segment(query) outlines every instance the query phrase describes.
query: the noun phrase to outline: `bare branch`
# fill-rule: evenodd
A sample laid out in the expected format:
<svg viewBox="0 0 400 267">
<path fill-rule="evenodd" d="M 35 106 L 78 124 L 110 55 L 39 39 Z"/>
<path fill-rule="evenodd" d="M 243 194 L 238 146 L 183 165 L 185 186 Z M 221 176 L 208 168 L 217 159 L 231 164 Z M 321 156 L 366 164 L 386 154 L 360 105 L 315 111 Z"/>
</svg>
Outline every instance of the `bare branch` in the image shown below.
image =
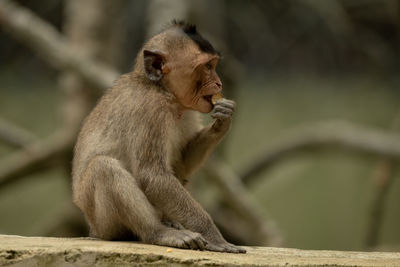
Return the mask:
<svg viewBox="0 0 400 267">
<path fill-rule="evenodd" d="M 253 230 L 251 232 L 252 235 L 250 239 L 254 242 L 260 245 L 280 245 L 282 241 L 280 236 L 274 224 L 266 219 L 263 215 L 262 209 L 257 204 L 250 196 L 237 175 L 234 172 L 225 162 L 215 157 L 213 157 L 207 162 L 205 171 L 212 182 L 214 182 L 218 187 L 227 203 L 239 216 L 245 220 L 248 228 Z"/>
<path fill-rule="evenodd" d="M 118 72 L 106 65 L 95 61 L 85 56 L 80 54 L 78 50 L 75 50 L 55 28 L 38 17 L 34 13 L 10 0 L 0 0 L 0 25 L 12 36 L 31 48 L 34 51 L 38 53 L 51 65 L 58 69 L 69 70 L 77 72 L 87 81 L 99 88 L 105 89 L 109 87 L 118 76 Z"/>
<path fill-rule="evenodd" d="M 79 52 L 52 26 L 42 20 L 30 11 L 9 0 L 2 0 L 0 3 L 0 26 L 17 39 L 28 46 L 50 64 L 55 67 L 62 70 L 68 70 L 77 73 L 87 81 L 96 87 L 104 89 L 111 86 L 112 83 L 118 75 L 116 71 L 106 65 L 93 61 L 90 57 Z M 36 141 L 26 146 L 23 150 L 17 151 L 2 160 L 0 167 L 0 186 L 16 180 L 33 171 L 45 167 L 51 162 L 63 155 L 72 149 L 81 119 L 87 111 L 87 105 L 84 98 L 80 92 L 70 92 L 75 98 L 72 99 L 74 108 L 68 109 L 70 118 L 66 118 L 65 124 L 57 133 L 46 139 L 41 141 Z M 18 141 L 22 144 L 22 140 Z"/>
<path fill-rule="evenodd" d="M 5 159 L 2 160 L 0 167 L 0 187 L 12 181 L 15 182 L 16 180 L 31 172 L 48 164 L 70 150 L 73 145 L 74 139 L 70 138 L 76 135 L 61 133 L 60 134 L 56 134 L 42 141 L 35 142 L 29 145 L 24 149 L 14 152 Z"/>
<path fill-rule="evenodd" d="M 340 121 L 338 122 L 324 122 L 303 126 L 296 129 L 290 130 L 286 136 L 273 143 L 273 147 L 263 155 L 258 157 L 258 160 L 254 160 L 255 163 L 250 166 L 242 173 L 241 178 L 244 183 L 248 183 L 258 174 L 270 167 L 275 163 L 284 159 L 296 152 L 325 147 L 348 149 L 364 153 L 368 153 L 395 159 L 400 159 L 400 135 L 389 132 L 373 129 L 357 125 L 347 122 Z"/>
<path fill-rule="evenodd" d="M 26 146 L 33 141 L 37 139 L 37 137 L 33 134 L 28 131 L 9 122 L 1 118 L 0 119 L 0 139 L 9 144 L 16 147 L 24 147 Z"/>
</svg>

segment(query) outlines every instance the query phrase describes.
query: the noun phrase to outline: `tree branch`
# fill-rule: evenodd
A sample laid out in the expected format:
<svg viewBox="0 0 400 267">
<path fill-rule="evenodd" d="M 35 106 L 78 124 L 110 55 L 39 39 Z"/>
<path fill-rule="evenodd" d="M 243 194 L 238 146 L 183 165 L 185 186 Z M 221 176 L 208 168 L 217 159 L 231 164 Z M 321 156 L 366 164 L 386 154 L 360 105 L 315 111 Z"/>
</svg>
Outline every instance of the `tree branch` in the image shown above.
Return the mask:
<svg viewBox="0 0 400 267">
<path fill-rule="evenodd" d="M 71 70 L 77 72 L 87 81 L 97 87 L 104 89 L 108 88 L 119 75 L 117 71 L 100 62 L 97 62 L 85 56 L 80 54 L 78 50 L 74 49 L 60 33 L 52 26 L 38 17 L 34 13 L 10 0 L 0 0 L 0 25 L 11 35 L 29 47 L 55 68 L 65 70 Z"/>
<path fill-rule="evenodd" d="M 267 221 L 263 214 L 262 210 L 250 196 L 246 189 L 239 178 L 231 168 L 227 164 L 216 157 L 212 157 L 207 163 L 204 169 L 209 179 L 217 185 L 225 201 L 240 217 L 244 219 L 248 228 L 251 229 L 251 239 L 254 244 L 263 245 L 280 245 L 282 241 L 280 235 L 275 226 L 271 221 Z"/>
<path fill-rule="evenodd" d="M 88 56 L 83 55 L 77 50 L 52 26 L 38 17 L 30 11 L 9 0 L 0 0 L 0 26 L 18 40 L 26 45 L 38 54 L 51 65 L 61 70 L 69 70 L 78 74 L 95 87 L 103 89 L 110 87 L 119 74 L 118 72 L 104 64 L 94 61 Z M 15 152 L 2 161 L 0 168 L 0 186 L 16 180 L 33 171 L 44 167 L 55 159 L 71 150 L 78 130 L 75 126 L 80 126 L 76 119 L 81 117 L 75 109 L 74 116 L 59 131 L 45 140 L 34 142 L 25 146 L 24 149 Z M 82 102 L 82 98 L 76 98 L 74 103 Z M 80 106 L 75 108 L 81 109 L 85 109 L 85 107 Z M 22 144 L 22 140 L 18 141 Z"/>
<path fill-rule="evenodd" d="M 72 139 L 76 136 L 68 133 L 58 133 L 60 134 L 55 134 L 43 141 L 37 141 L 29 145 L 24 149 L 14 152 L 5 159 L 2 160 L 0 167 L 0 187 L 1 187 L 10 182 L 14 182 L 25 175 L 45 166 L 65 153 L 69 151 L 73 145 L 74 139 Z"/>
<path fill-rule="evenodd" d="M 325 147 L 347 149 L 359 152 L 373 154 L 389 158 L 400 159 L 400 135 L 389 132 L 373 129 L 357 125 L 347 122 L 340 121 L 338 122 L 325 122 L 308 125 L 287 131 L 289 134 L 275 142 L 271 142 L 275 145 L 256 160 L 246 170 L 242 172 L 241 178 L 244 183 L 249 183 L 260 173 L 279 161 L 283 160 L 296 152 Z"/>
<path fill-rule="evenodd" d="M 13 146 L 18 147 L 24 147 L 26 146 L 33 141 L 37 139 L 37 137 L 28 131 L 9 122 L 1 118 L 0 119 L 0 140 L 1 140 Z"/>
</svg>

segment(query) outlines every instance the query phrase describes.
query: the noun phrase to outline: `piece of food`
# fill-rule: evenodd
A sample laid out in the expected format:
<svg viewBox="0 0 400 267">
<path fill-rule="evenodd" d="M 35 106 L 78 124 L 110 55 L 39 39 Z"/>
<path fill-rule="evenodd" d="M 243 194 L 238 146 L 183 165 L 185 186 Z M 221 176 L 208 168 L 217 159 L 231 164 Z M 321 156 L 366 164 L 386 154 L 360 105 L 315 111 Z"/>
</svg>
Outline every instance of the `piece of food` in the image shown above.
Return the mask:
<svg viewBox="0 0 400 267">
<path fill-rule="evenodd" d="M 217 100 L 223 99 L 223 97 L 222 93 L 218 93 L 214 95 L 213 95 L 211 99 L 212 104 L 214 105 L 219 101 Z"/>
<path fill-rule="evenodd" d="M 166 251 L 169 253 L 173 251 L 171 248 L 168 248 Z"/>
</svg>

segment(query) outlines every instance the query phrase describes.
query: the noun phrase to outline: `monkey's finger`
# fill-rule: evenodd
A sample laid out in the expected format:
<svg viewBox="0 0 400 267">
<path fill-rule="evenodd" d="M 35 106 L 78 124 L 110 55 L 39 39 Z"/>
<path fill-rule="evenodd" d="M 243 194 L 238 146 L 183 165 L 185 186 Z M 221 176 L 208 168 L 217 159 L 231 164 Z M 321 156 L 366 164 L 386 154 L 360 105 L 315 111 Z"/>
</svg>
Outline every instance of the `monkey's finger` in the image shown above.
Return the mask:
<svg viewBox="0 0 400 267">
<path fill-rule="evenodd" d="M 240 247 L 228 242 L 227 245 L 238 249 L 242 251 L 246 251 L 244 248 Z"/>
<path fill-rule="evenodd" d="M 229 243 L 225 246 L 227 246 L 229 250 L 231 250 L 232 253 L 246 253 L 246 250 L 238 246 L 236 246 L 232 244 Z"/>
<path fill-rule="evenodd" d="M 228 246 L 238 252 L 234 252 L 236 253 L 246 253 L 246 249 L 243 248 L 239 246 L 234 245 L 230 243 L 228 243 Z"/>
<path fill-rule="evenodd" d="M 187 235 L 188 236 L 185 236 L 183 240 L 184 240 L 184 242 L 190 247 L 188 248 L 195 249 L 199 249 L 199 248 L 197 244 L 193 238 L 191 236 Z"/>
<path fill-rule="evenodd" d="M 205 250 L 206 248 L 206 246 L 208 242 L 200 235 L 195 239 L 195 240 L 200 250 Z"/>
<path fill-rule="evenodd" d="M 224 251 L 224 252 L 231 253 L 239 253 L 239 252 L 236 248 L 228 246 L 229 245 L 223 245 Z"/>
<path fill-rule="evenodd" d="M 222 99 L 224 100 L 218 101 L 215 105 L 215 107 L 219 106 L 223 106 L 227 108 L 229 108 L 233 110 L 235 110 L 236 106 L 236 103 L 234 101 L 226 99 Z"/>
<path fill-rule="evenodd" d="M 237 247 L 236 245 L 236 247 L 239 251 L 239 253 L 246 253 L 247 252 L 246 249 L 245 249 L 241 247 Z"/>
<path fill-rule="evenodd" d="M 233 114 L 233 110 L 230 108 L 229 108 L 222 106 L 216 106 L 213 110 L 213 112 L 220 112 L 226 114 Z"/>
<path fill-rule="evenodd" d="M 176 241 L 176 245 L 174 245 L 178 248 L 189 249 L 190 247 L 190 245 L 189 247 L 187 243 L 186 245 L 186 242 L 182 239 L 180 239 Z"/>
<path fill-rule="evenodd" d="M 225 252 L 225 249 L 223 247 L 209 243 L 206 245 L 206 249 L 210 251 L 223 252 Z"/>
<path fill-rule="evenodd" d="M 187 244 L 193 249 L 199 249 L 199 244 L 198 246 L 197 240 L 200 236 L 201 238 L 201 234 L 187 230 L 182 231 L 181 232 L 184 236 L 184 240 L 186 244 Z"/>
<path fill-rule="evenodd" d="M 231 253 L 244 253 L 247 251 L 242 248 L 235 246 L 231 244 L 226 244 L 228 245 L 224 245 L 224 247 L 226 250 L 226 252 Z"/>
<path fill-rule="evenodd" d="M 230 115 L 219 112 L 214 112 L 216 113 L 212 113 L 211 116 L 212 118 L 217 119 L 230 119 L 231 117 Z"/>
</svg>

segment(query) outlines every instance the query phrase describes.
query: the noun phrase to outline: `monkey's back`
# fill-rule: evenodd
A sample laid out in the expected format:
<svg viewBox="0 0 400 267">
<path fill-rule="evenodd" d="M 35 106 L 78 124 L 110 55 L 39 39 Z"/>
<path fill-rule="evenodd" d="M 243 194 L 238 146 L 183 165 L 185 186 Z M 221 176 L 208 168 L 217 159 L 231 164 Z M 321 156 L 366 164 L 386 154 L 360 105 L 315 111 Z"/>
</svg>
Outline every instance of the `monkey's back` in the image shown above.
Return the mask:
<svg viewBox="0 0 400 267">
<path fill-rule="evenodd" d="M 144 164 L 157 165 L 161 168 L 168 168 L 167 164 L 172 164 L 179 159 L 180 150 L 186 142 L 201 126 L 197 112 L 187 112 L 181 120 L 174 119 L 172 114 L 176 114 L 176 106 L 171 99 L 171 95 L 167 93 L 149 89 L 146 85 L 133 87 L 139 81 L 132 81 L 133 77 L 130 73 L 122 76 L 111 89 L 109 89 L 86 119 L 79 134 L 75 148 L 72 170 L 73 190 L 77 186 L 84 171 L 94 157 L 105 155 L 117 159 L 130 171 L 145 168 Z"/>
</svg>

